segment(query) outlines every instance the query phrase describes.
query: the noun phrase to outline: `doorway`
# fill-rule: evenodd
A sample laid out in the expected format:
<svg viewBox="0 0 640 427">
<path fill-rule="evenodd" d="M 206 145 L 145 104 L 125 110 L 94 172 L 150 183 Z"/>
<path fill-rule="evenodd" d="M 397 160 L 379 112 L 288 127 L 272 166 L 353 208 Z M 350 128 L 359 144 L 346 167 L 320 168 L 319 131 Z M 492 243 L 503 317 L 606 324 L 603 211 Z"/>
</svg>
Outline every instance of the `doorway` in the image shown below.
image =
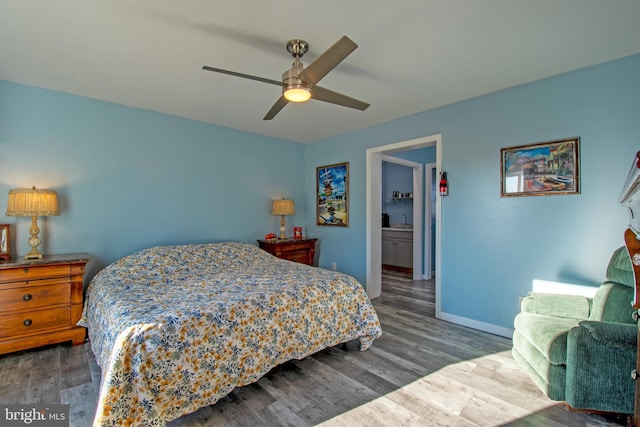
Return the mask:
<svg viewBox="0 0 640 427">
<path fill-rule="evenodd" d="M 434 146 L 436 147 L 436 175 L 441 171 L 442 155 L 442 139 L 441 134 L 428 136 L 367 149 L 366 154 L 366 197 L 367 201 L 366 224 L 366 258 L 367 292 L 370 298 L 375 298 L 381 295 L 382 256 L 381 251 L 381 244 L 382 232 L 380 224 L 382 200 L 381 188 L 382 156 L 411 149 Z M 435 217 L 435 249 L 436 317 L 440 315 L 441 251 L 441 199 L 436 196 Z M 424 227 L 425 235 L 429 232 L 429 238 L 424 240 L 427 242 L 431 240 L 429 227 Z M 422 241 L 421 236 L 417 237 Z"/>
<path fill-rule="evenodd" d="M 423 249 L 423 235 L 422 231 L 424 223 L 423 197 L 424 191 L 423 171 L 424 167 L 422 164 L 407 160 L 391 156 L 385 153 L 381 157 L 382 162 L 391 163 L 411 169 L 411 193 L 412 207 L 411 211 L 412 225 L 412 236 L 413 246 L 411 251 L 412 255 L 411 263 L 413 280 L 419 280 L 423 279 L 423 268 L 424 264 Z M 382 200 L 387 201 L 387 195 L 383 195 Z M 381 171 L 381 180 L 384 175 Z M 405 215 L 406 220 L 409 215 Z M 397 198 L 394 202 L 398 203 Z M 383 186 L 381 183 L 381 190 Z"/>
</svg>

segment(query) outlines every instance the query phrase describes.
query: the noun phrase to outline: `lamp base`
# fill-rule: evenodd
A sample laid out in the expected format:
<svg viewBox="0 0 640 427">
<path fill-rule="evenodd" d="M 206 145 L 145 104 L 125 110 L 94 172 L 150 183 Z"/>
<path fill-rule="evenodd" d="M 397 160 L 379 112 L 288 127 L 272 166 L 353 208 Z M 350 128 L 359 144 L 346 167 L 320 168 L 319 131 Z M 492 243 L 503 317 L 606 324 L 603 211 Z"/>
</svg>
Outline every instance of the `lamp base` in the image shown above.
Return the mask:
<svg viewBox="0 0 640 427">
<path fill-rule="evenodd" d="M 283 240 L 287 239 L 287 236 L 285 234 L 285 229 L 286 231 L 285 224 L 285 217 L 283 214 L 281 217 L 281 225 L 280 230 L 281 232 L 279 236 L 278 237 L 279 240 Z"/>
<path fill-rule="evenodd" d="M 24 259 L 27 260 L 42 259 L 44 255 L 40 252 L 38 250 L 36 246 L 32 246 L 31 251 L 24 256 Z M 29 239 L 29 243 L 31 244 L 33 240 Z"/>
<path fill-rule="evenodd" d="M 43 254 L 38 252 L 39 253 L 34 254 L 30 253 L 25 255 L 24 258 L 26 260 L 34 260 L 41 259 L 45 256 Z"/>
<path fill-rule="evenodd" d="M 285 231 L 284 228 L 281 228 L 281 232 L 279 236 L 278 235 L 278 240 L 284 240 L 289 238 L 285 235 Z"/>
<path fill-rule="evenodd" d="M 40 230 L 37 225 L 37 217 L 32 215 L 32 223 L 31 227 L 29 231 L 32 236 L 28 239 L 28 243 L 31 247 L 31 251 L 23 257 L 25 260 L 38 259 L 43 259 L 43 254 L 39 252 L 37 248 L 41 243 L 41 241 L 38 236 Z"/>
</svg>

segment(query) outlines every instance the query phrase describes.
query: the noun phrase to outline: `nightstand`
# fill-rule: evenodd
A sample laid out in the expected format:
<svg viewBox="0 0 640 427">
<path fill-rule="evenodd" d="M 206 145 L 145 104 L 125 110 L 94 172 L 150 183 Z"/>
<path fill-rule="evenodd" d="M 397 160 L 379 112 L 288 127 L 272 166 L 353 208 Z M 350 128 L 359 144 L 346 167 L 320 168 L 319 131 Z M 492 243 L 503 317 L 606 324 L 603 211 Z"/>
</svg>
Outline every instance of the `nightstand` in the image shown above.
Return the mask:
<svg viewBox="0 0 640 427">
<path fill-rule="evenodd" d="M 85 266 L 89 259 L 87 254 L 61 255 L 47 256 L 39 260 L 12 259 L 0 262 L 0 354 L 68 341 L 76 345 L 84 343 L 87 329 L 75 325 L 81 317 L 83 306 L 83 282 Z"/>
<path fill-rule="evenodd" d="M 313 266 L 314 262 L 316 238 L 308 238 L 297 240 L 292 239 L 280 240 L 276 239 L 268 240 L 258 240 L 259 247 L 275 256 L 280 258 L 305 264 Z"/>
</svg>

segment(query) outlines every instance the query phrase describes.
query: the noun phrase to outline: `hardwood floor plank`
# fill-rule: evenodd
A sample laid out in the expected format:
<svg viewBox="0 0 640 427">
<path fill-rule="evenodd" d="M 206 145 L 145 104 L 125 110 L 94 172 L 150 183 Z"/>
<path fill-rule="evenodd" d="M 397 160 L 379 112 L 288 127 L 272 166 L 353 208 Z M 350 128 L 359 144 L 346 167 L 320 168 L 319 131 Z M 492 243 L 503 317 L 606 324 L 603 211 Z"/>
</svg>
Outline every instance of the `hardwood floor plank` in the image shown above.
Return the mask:
<svg viewBox="0 0 640 427">
<path fill-rule="evenodd" d="M 357 411 L 352 411 L 344 413 L 338 418 L 333 418 L 320 425 L 327 426 L 361 426 L 384 425 L 388 426 L 397 425 L 428 425 L 428 420 L 418 415 L 399 405 L 385 397 L 382 397 L 368 403 L 365 407 Z"/>
<path fill-rule="evenodd" d="M 333 348 L 324 351 L 315 356 L 320 361 L 349 377 L 357 379 L 358 383 L 376 393 L 378 397 L 397 389 L 396 385 L 384 379 L 365 368 L 363 368 L 345 359 L 345 351 Z"/>
<path fill-rule="evenodd" d="M 296 427 L 298 426 L 303 427 L 311 427 L 313 424 L 301 418 L 290 410 L 284 402 L 277 401 L 268 406 L 269 413 L 274 415 L 270 420 L 265 419 L 263 424 L 259 425 L 276 425 Z"/>
<path fill-rule="evenodd" d="M 459 417 L 473 396 L 462 387 L 458 387 L 447 378 L 443 378 L 440 374 L 435 373 L 414 382 L 404 387 L 399 391 L 390 394 L 390 399 L 412 397 L 407 401 L 420 406 L 427 406 L 438 409 L 442 413 L 446 413 L 453 416 Z"/>
<path fill-rule="evenodd" d="M 96 394 L 93 384 L 88 382 L 61 391 L 60 403 L 69 405 L 69 416 L 72 421 L 71 425 L 80 426 L 90 426 L 95 416 L 96 408 L 95 400 Z"/>
</svg>

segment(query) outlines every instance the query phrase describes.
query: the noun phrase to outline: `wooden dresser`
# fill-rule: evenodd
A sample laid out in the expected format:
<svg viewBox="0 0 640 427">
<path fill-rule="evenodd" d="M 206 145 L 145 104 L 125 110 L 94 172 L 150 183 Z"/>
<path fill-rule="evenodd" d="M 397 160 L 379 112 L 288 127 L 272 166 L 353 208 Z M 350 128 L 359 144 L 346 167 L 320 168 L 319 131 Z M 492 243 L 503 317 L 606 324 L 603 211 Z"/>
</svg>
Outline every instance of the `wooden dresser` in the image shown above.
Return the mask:
<svg viewBox="0 0 640 427">
<path fill-rule="evenodd" d="M 316 238 L 308 238 L 297 240 L 290 239 L 282 240 L 275 239 L 269 240 L 258 240 L 259 247 L 277 257 L 313 266 L 314 262 Z"/>
<path fill-rule="evenodd" d="M 85 341 L 86 329 L 75 325 L 81 317 L 83 306 L 83 282 L 85 266 L 89 259 L 87 254 L 62 255 L 46 256 L 40 260 L 13 259 L 0 262 L 0 354 L 46 345 L 68 341 L 72 341 L 75 346 Z"/>
</svg>

